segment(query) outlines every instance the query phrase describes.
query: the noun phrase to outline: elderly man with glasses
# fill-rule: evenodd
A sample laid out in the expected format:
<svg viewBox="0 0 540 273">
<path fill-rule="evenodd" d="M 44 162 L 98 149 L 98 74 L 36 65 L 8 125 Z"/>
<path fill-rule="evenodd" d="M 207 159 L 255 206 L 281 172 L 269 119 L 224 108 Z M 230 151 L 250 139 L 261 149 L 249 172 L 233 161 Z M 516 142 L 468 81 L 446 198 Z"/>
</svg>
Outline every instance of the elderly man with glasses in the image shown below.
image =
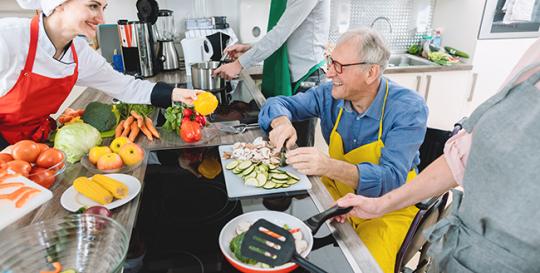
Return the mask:
<svg viewBox="0 0 540 273">
<path fill-rule="evenodd" d="M 331 81 L 291 97 L 275 97 L 269 99 L 259 114 L 259 122 L 264 130 L 269 131 L 270 141 L 279 149 L 283 146 L 293 148 L 298 134 L 290 122 L 315 117 L 320 118 L 322 133 L 329 146 L 329 156 L 313 147 L 305 147 L 289 150 L 287 154 L 287 163 L 306 175 L 322 176 L 322 181 L 335 200 L 349 193 L 372 197 L 380 196 L 399 187 L 416 176 L 416 167 L 420 162 L 418 150 L 424 139 L 428 112 L 425 102 L 415 91 L 398 85 L 382 76 L 389 59 L 390 53 L 379 34 L 370 29 L 362 28 L 349 31 L 341 37 L 327 62 L 328 68 L 327 76 Z M 414 205 L 376 219 L 366 220 L 358 218 L 348 219 L 385 273 L 393 272 L 396 255 L 417 210 Z"/>
</svg>

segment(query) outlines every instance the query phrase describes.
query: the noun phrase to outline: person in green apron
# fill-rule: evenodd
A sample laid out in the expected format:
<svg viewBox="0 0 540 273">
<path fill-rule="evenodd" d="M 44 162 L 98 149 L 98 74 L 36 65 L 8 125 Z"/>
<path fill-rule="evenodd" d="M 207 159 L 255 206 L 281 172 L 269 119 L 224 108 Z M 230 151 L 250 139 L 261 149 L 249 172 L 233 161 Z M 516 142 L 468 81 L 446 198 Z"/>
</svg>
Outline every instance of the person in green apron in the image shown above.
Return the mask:
<svg viewBox="0 0 540 273">
<path fill-rule="evenodd" d="M 479 106 L 463 124 L 463 129 L 446 143 L 443 155 L 431 164 L 411 182 L 381 197 L 371 198 L 355 195 L 348 195 L 336 202 L 341 206 L 355 206 L 350 215 L 367 219 L 406 207 L 431 197 L 439 195 L 459 185 L 463 186 L 463 191 L 453 190 L 453 201 L 449 214 L 425 232 L 426 237 L 431 244 L 428 253 L 435 260 L 428 272 L 468 273 L 475 272 L 503 273 L 524 272 L 540 272 L 540 182 L 539 155 L 540 145 L 540 38 L 524 56 L 513 76 L 499 92 Z M 344 222 L 346 217 L 337 217 L 338 221 Z"/>
<path fill-rule="evenodd" d="M 420 163 L 418 150 L 425 136 L 427 117 L 427 107 L 423 99 L 414 91 L 400 86 L 382 76 L 382 72 L 387 65 L 390 53 L 379 34 L 371 29 L 363 28 L 346 32 L 339 40 L 328 61 L 328 76 L 332 81 L 290 97 L 282 96 L 269 98 L 259 114 L 259 123 L 264 130 L 269 131 L 270 140 L 278 149 L 284 145 L 289 147 L 296 141 L 296 130 L 291 126 L 291 121 L 314 117 L 321 118 L 321 129 L 324 137 L 329 146 L 328 156 L 312 147 L 297 148 L 287 152 L 287 163 L 300 172 L 309 175 L 323 176 L 322 181 L 334 199 L 338 199 L 350 193 L 360 194 L 365 196 L 376 197 L 399 187 L 416 176 L 416 166 Z M 389 213 L 376 219 L 370 220 L 351 218 L 351 224 L 361 239 L 385 273 L 392 273 L 398 250 L 417 210 L 413 205 L 398 211 Z"/>
<path fill-rule="evenodd" d="M 325 63 L 324 54 L 328 39 L 330 24 L 330 0 L 271 0 L 267 34 L 253 46 L 242 44 L 235 44 L 223 50 L 235 61 L 223 65 L 214 71 L 214 75 L 219 75 L 226 79 L 236 78 L 242 69 L 246 69 L 264 60 L 263 73 L 262 92 L 267 97 L 282 95 L 289 96 L 306 90 L 318 84 L 326 79 L 323 67 Z M 297 144 L 301 146 L 312 146 L 315 123 L 315 119 L 295 123 L 296 128 L 302 134 Z"/>
</svg>

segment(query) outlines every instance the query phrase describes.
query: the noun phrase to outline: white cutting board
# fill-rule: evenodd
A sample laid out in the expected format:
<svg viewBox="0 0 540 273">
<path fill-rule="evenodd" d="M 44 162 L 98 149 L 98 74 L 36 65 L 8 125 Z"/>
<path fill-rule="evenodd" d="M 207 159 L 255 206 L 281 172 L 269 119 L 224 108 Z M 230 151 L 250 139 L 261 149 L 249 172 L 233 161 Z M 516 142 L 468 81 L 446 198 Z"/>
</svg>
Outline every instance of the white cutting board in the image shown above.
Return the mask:
<svg viewBox="0 0 540 273">
<path fill-rule="evenodd" d="M 245 185 L 242 178 L 224 167 L 230 162 L 235 160 L 233 159 L 223 159 L 223 152 L 232 152 L 232 145 L 223 145 L 219 147 L 220 159 L 222 163 L 225 182 L 229 198 L 238 198 L 263 195 L 270 195 L 282 193 L 285 195 L 288 193 L 298 191 L 305 191 L 311 189 L 312 185 L 307 176 L 298 172 L 297 170 L 289 166 L 279 168 L 289 172 L 300 178 L 299 182 L 287 188 L 267 189 Z"/>
<path fill-rule="evenodd" d="M 25 205 L 20 208 L 15 208 L 15 203 L 17 200 L 13 201 L 4 199 L 0 199 L 0 230 L 19 219 L 25 215 L 41 205 L 51 199 L 53 195 L 51 191 L 45 188 L 22 176 L 6 179 L 4 183 L 9 183 L 20 182 L 24 184 L 23 186 L 28 186 L 40 190 L 40 192 L 35 194 L 27 201 Z M 0 194 L 7 194 L 12 192 L 18 189 L 20 187 L 11 187 L 4 189 L 0 189 Z"/>
</svg>

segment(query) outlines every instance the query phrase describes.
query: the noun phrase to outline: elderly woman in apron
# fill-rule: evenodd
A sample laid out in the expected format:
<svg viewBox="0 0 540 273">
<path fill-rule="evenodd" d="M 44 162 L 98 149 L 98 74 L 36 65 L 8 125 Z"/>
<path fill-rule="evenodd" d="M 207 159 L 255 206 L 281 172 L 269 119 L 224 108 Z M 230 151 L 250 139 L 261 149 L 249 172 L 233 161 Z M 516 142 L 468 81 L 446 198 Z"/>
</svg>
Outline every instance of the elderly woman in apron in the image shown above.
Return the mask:
<svg viewBox="0 0 540 273">
<path fill-rule="evenodd" d="M 454 190 L 454 199 L 450 214 L 427 231 L 427 238 L 432 244 L 430 252 L 435 262 L 429 271 L 434 272 L 540 272 L 540 181 L 540 158 L 538 154 L 540 149 L 540 41 L 539 39 L 524 56 L 515 74 L 498 93 L 478 107 L 464 124 L 464 129 L 447 142 L 444 154 L 411 182 L 379 198 L 368 198 L 351 194 L 337 201 L 340 206 L 355 206 L 352 215 L 363 218 L 372 218 L 442 193 L 458 185 L 463 185 L 464 192 Z M 346 218 L 338 216 L 337 221 L 343 222 Z"/>
</svg>

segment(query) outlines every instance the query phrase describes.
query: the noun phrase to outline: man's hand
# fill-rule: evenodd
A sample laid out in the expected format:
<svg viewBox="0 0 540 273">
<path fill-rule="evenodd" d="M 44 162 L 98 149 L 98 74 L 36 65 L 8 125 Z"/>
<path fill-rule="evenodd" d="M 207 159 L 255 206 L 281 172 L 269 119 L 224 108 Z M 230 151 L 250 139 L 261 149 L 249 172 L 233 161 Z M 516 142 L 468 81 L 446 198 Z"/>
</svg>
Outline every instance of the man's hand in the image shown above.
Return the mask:
<svg viewBox="0 0 540 273">
<path fill-rule="evenodd" d="M 328 156 L 324 154 L 314 147 L 302 147 L 292 150 L 288 151 L 286 155 L 287 159 L 287 163 L 300 172 L 307 175 L 313 175 L 320 176 L 327 175 L 329 171 L 330 166 L 332 166 L 332 159 Z"/>
<path fill-rule="evenodd" d="M 237 78 L 239 74 L 242 69 L 242 67 L 239 61 L 237 60 L 231 63 L 221 65 L 221 66 L 214 70 L 213 74 L 212 74 L 214 77 L 218 76 L 223 78 L 226 80 L 230 80 L 234 78 Z"/>
<path fill-rule="evenodd" d="M 296 131 L 289 119 L 285 116 L 281 116 L 273 120 L 271 125 L 273 129 L 269 132 L 269 139 L 271 143 L 275 146 L 277 150 L 281 150 L 284 145 L 290 149 L 296 145 L 297 135 Z"/>
<path fill-rule="evenodd" d="M 382 198 L 372 198 L 366 197 L 359 195 L 349 193 L 341 198 L 337 200 L 337 205 L 341 207 L 348 207 L 353 206 L 353 210 L 352 210 L 346 215 L 337 216 L 333 219 L 340 223 L 345 222 L 347 217 L 356 217 L 364 219 L 368 219 L 379 218 L 385 214 L 384 210 L 385 206 L 384 202 Z"/>
<path fill-rule="evenodd" d="M 231 60 L 237 60 L 240 55 L 247 51 L 251 48 L 251 46 L 246 44 L 234 44 L 224 49 L 224 54 L 227 54 Z"/>
</svg>

